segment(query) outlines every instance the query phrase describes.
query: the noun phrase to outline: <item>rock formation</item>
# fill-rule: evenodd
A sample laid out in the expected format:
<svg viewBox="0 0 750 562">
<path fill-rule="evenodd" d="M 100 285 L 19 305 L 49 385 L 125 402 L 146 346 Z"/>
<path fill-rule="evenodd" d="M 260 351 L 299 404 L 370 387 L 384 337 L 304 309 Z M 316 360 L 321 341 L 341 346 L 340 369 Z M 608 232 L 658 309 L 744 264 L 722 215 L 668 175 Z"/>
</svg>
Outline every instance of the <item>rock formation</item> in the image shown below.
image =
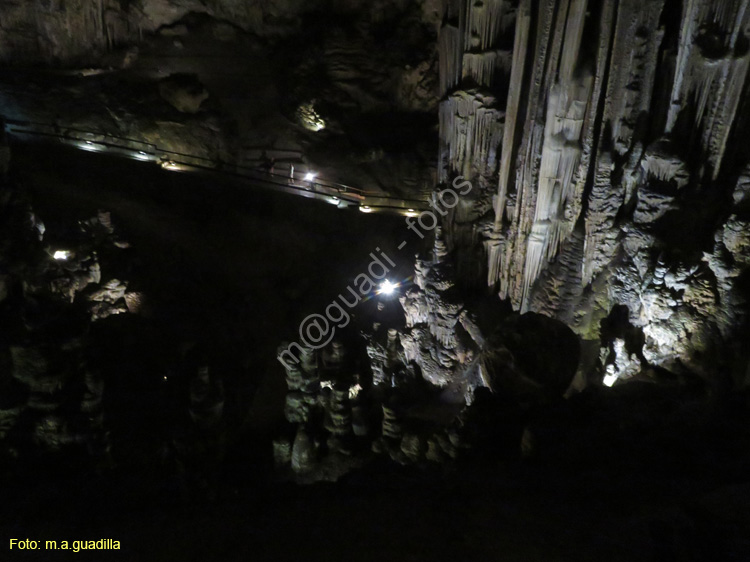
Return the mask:
<svg viewBox="0 0 750 562">
<path fill-rule="evenodd" d="M 627 322 L 643 336 L 639 347 L 626 353 L 624 340 L 615 338 L 605 343 L 602 376 L 627 378 L 649 366 L 709 376 L 728 370 L 743 374 L 748 357 L 735 349 L 746 318 L 743 265 L 747 260 L 743 212 L 735 207 L 744 197 L 744 170 L 748 156 L 738 135 L 749 119 L 742 99 L 747 90 L 747 36 L 750 17 L 745 0 L 709 2 L 545 0 L 541 2 L 497 0 L 478 4 L 460 1 L 447 2 L 441 37 L 441 183 L 461 174 L 485 191 L 488 184 L 496 183 L 491 212 L 481 198 L 470 198 L 443 222 L 450 250 L 463 279 L 482 270 L 461 268 L 467 254 L 475 257 L 478 244 L 484 246 L 486 283 L 518 311 L 536 311 L 566 322 L 586 341 L 599 342 L 601 321 L 619 307 L 627 307 Z M 488 121 L 477 116 L 489 99 L 499 118 Z M 722 354 L 732 348 L 732 360 Z"/>
<path fill-rule="evenodd" d="M 472 425 L 507 399 L 520 412 L 590 384 L 611 386 L 633 380 L 668 381 L 690 376 L 720 387 L 747 385 L 748 352 L 740 344 L 747 331 L 748 195 L 748 154 L 738 139 L 749 115 L 741 97 L 747 90 L 749 12 L 746 0 L 711 2 L 545 0 L 540 2 L 493 0 L 482 2 L 446 1 L 439 39 L 441 92 L 437 187 L 431 204 L 442 218 L 430 251 L 416 259 L 413 280 L 400 298 L 406 326 L 398 329 L 377 324 L 366 346 L 372 381 L 371 405 L 381 420 L 380 431 L 371 434 L 373 449 L 403 463 L 455 458 L 462 446 L 482 442 L 483 427 L 472 436 Z M 290 421 L 308 421 L 307 409 L 316 399 L 291 393 L 286 415 Z M 469 181 L 470 189 L 443 213 L 436 210 L 447 189 L 458 180 Z M 511 306 L 514 312 L 491 313 L 481 285 Z M 506 452 L 524 449 L 520 433 L 505 439 Z M 510 428 L 520 419 L 502 421 Z"/>
<path fill-rule="evenodd" d="M 100 211 L 98 215 L 78 224 L 77 232 L 61 237 L 58 232 L 48 232 L 40 218 L 35 214 L 26 195 L 6 182 L 0 189 L 0 212 L 3 222 L 3 241 L 0 256 L 0 317 L 4 326 L 0 345 L 3 367 L 1 380 L 3 399 L 0 409 L 0 439 L 12 447 L 32 445 L 41 451 L 58 451 L 72 447 L 83 448 L 93 459 L 104 460 L 109 450 L 108 432 L 104 423 L 103 398 L 105 379 L 92 354 L 91 324 L 111 316 L 137 311 L 140 294 L 127 291 L 127 283 L 112 278 L 100 268 L 99 254 L 121 251 L 127 244 L 115 233 L 109 213 Z"/>
</svg>

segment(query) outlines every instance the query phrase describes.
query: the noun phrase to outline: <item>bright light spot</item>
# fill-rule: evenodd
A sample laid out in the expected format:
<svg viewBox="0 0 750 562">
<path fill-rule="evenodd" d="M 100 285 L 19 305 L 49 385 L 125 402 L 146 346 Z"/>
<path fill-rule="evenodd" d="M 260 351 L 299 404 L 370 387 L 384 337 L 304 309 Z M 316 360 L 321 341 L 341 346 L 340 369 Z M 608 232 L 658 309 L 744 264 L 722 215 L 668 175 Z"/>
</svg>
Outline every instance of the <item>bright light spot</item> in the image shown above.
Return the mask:
<svg viewBox="0 0 750 562">
<path fill-rule="evenodd" d="M 361 212 L 368 213 L 369 213 L 373 210 L 368 206 L 360 206 L 359 209 Z"/>
<path fill-rule="evenodd" d="M 412 210 L 409 210 L 405 212 L 405 215 L 408 217 L 414 217 L 418 216 L 418 213 Z"/>
<path fill-rule="evenodd" d="M 163 380 L 167 381 L 165 380 L 168 380 L 168 378 L 169 377 L 165 376 L 164 375 Z"/>
<path fill-rule="evenodd" d="M 162 168 L 167 170 L 174 171 L 178 171 L 181 169 L 178 165 L 171 161 L 166 161 L 161 164 Z"/>
<path fill-rule="evenodd" d="M 332 390 L 333 390 L 333 382 L 331 381 L 321 381 L 321 388 L 328 388 Z"/>
<path fill-rule="evenodd" d="M 409 208 L 408 211 L 409 212 L 413 213 L 414 211 L 415 213 L 415 210 L 411 208 Z"/>
<path fill-rule="evenodd" d="M 349 388 L 349 394 L 348 392 L 349 399 L 355 399 L 358 395 L 362 389 L 361 385 L 358 383 Z"/>
<path fill-rule="evenodd" d="M 397 284 L 394 284 L 388 280 L 385 280 L 382 284 L 381 282 L 379 293 L 389 295 L 393 293 L 397 287 Z"/>
<path fill-rule="evenodd" d="M 307 181 L 313 181 L 315 178 L 316 176 L 317 175 L 311 172 L 309 172 L 304 176 L 304 180 Z"/>
<path fill-rule="evenodd" d="M 603 381 L 602 381 L 604 385 L 611 388 L 618 379 L 618 375 L 611 373 L 609 373 L 604 376 Z"/>
<path fill-rule="evenodd" d="M 101 148 L 93 143 L 92 141 L 84 141 L 86 142 L 79 147 L 83 149 L 90 151 L 99 151 Z"/>
<path fill-rule="evenodd" d="M 69 251 L 62 250 L 58 250 L 54 252 L 53 257 L 56 260 L 63 261 L 68 260 L 71 254 Z"/>
</svg>

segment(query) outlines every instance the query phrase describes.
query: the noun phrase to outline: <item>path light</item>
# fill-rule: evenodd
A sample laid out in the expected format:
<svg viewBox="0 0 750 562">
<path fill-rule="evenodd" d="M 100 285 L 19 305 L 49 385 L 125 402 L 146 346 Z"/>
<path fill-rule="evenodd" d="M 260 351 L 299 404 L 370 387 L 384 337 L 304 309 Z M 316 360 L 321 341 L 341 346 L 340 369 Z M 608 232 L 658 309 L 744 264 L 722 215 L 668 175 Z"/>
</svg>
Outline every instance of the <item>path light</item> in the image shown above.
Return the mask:
<svg viewBox="0 0 750 562">
<path fill-rule="evenodd" d="M 69 251 L 63 250 L 58 250 L 54 252 L 53 257 L 55 260 L 62 261 L 68 260 L 71 254 Z"/>
<path fill-rule="evenodd" d="M 379 293 L 382 294 L 389 295 L 393 294 L 398 285 L 391 282 L 391 281 L 386 279 L 382 284 L 381 282 Z"/>
</svg>

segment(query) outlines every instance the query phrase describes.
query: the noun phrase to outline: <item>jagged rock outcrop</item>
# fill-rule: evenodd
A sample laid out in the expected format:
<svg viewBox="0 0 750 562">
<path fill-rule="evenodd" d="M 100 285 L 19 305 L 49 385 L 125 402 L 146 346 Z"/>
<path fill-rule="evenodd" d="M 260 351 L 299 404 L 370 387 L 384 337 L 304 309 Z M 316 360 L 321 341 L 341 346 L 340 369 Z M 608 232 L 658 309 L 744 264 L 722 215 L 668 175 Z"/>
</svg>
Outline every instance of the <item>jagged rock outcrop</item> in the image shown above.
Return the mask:
<svg viewBox="0 0 750 562">
<path fill-rule="evenodd" d="M 398 336 L 403 350 L 402 362 L 407 365 L 414 364 L 419 368 L 423 379 L 438 387 L 454 386 L 469 397 L 475 388 L 487 385 L 486 377 L 476 360 L 481 352 L 482 336 L 474 326 L 469 314 L 459 299 L 455 286 L 455 274 L 450 265 L 438 258 L 442 242 L 439 231 L 436 235 L 436 248 L 433 252 L 434 258 L 432 262 L 418 259 L 415 266 L 414 287 L 407 290 L 405 295 L 400 299 L 406 318 L 406 330 Z"/>
<path fill-rule="evenodd" d="M 0 388 L 3 398 L 0 407 L 0 437 L 2 448 L 32 445 L 42 452 L 54 452 L 73 447 L 82 448 L 94 459 L 104 460 L 108 454 L 109 439 L 104 420 L 103 398 L 106 378 L 92 358 L 91 323 L 115 314 L 128 313 L 126 284 L 111 278 L 100 268 L 98 252 L 116 252 L 124 243 L 115 233 L 109 213 L 100 211 L 98 215 L 78 224 L 77 233 L 62 238 L 57 231 L 49 232 L 32 209 L 27 197 L 8 183 L 0 186 L 3 243 L 0 249 L 0 271 L 4 271 L 0 299 L 0 320 L 4 327 L 0 341 L 0 355 L 4 358 Z"/>
<path fill-rule="evenodd" d="M 203 102 L 210 96 L 205 88 L 195 76 L 178 74 L 167 77 L 159 83 L 159 92 L 162 98 L 180 112 L 193 114 L 199 111 Z"/>
<path fill-rule="evenodd" d="M 290 427 L 287 437 L 282 436 L 273 441 L 274 463 L 279 470 L 289 470 L 300 481 L 335 480 L 365 460 L 368 449 L 362 446 L 371 440 L 366 398 L 367 393 L 362 386 L 363 380 L 355 370 L 354 364 L 340 341 L 334 341 L 328 346 L 320 350 L 304 347 L 301 352 L 297 362 L 293 361 L 285 363 L 287 389 L 284 416 Z M 280 348 L 280 352 L 288 348 L 285 342 Z"/>
</svg>

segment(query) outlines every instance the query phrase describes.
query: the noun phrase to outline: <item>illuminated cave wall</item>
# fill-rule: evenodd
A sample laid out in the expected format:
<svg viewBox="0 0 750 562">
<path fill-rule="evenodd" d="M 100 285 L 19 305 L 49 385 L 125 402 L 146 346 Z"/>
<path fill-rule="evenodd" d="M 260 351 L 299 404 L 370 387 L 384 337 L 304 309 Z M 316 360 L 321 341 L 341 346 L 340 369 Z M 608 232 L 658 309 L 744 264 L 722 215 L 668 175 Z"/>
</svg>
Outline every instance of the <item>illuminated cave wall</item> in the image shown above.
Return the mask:
<svg viewBox="0 0 750 562">
<path fill-rule="evenodd" d="M 632 375 L 632 364 L 708 374 L 727 369 L 739 380 L 746 376 L 747 357 L 738 341 L 745 319 L 747 264 L 750 257 L 746 166 L 750 158 L 742 132 L 749 125 L 747 103 L 750 11 L 749 0 L 607 0 L 592 2 L 585 0 L 489 0 L 481 3 L 453 0 L 446 3 L 440 41 L 441 88 L 439 179 L 444 185 L 457 175 L 464 175 L 480 186 L 445 218 L 446 236 L 462 277 L 481 281 L 519 311 L 535 311 L 564 321 L 586 340 L 599 341 L 601 320 L 626 306 L 628 327 L 641 332 L 642 340 L 635 348 L 618 337 L 603 346 L 602 362 L 608 364 L 609 382 Z"/>
</svg>

